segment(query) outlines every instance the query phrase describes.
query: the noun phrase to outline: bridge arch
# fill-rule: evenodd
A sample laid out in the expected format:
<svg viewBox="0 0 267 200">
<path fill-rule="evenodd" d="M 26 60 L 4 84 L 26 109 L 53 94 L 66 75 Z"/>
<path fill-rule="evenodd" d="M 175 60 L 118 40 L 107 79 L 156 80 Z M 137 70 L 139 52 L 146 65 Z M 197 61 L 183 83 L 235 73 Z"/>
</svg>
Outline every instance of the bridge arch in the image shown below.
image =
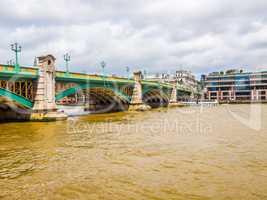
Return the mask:
<svg viewBox="0 0 267 200">
<path fill-rule="evenodd" d="M 170 94 L 168 94 L 161 88 L 159 87 L 155 87 L 157 88 L 145 88 L 143 91 L 143 96 L 155 95 L 155 97 L 163 99 L 169 101 L 170 97 Z"/>
<path fill-rule="evenodd" d="M 102 89 L 107 91 L 111 91 L 118 97 L 123 101 L 130 103 L 131 99 L 131 97 L 127 94 L 122 91 L 121 91 L 116 87 L 113 85 L 108 85 L 102 86 L 98 84 L 93 84 L 89 83 L 91 84 L 84 84 L 73 87 L 60 92 L 56 95 L 56 101 L 58 101 L 70 95 L 72 95 L 82 90 L 87 89 L 85 90 L 96 89 Z"/>
<path fill-rule="evenodd" d="M 156 87 L 152 88 L 145 88 L 143 91 L 143 101 L 147 104 L 153 108 L 164 106 L 167 106 L 170 101 L 170 94 L 167 94 L 169 93 L 165 91 L 160 87 Z"/>
<path fill-rule="evenodd" d="M 16 102 L 19 106 L 25 107 L 28 108 L 32 108 L 34 103 L 29 100 L 25 98 L 14 93 L 4 89 L 0 88 L 0 96 L 1 96 L 8 99 L 9 100 Z"/>
</svg>

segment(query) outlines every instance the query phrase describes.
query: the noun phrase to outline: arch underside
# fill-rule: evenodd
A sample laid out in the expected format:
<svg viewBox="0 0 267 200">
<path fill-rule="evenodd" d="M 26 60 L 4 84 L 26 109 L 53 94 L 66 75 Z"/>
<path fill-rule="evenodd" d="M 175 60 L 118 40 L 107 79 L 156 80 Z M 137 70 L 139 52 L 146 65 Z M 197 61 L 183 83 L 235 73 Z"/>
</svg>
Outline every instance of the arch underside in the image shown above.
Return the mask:
<svg viewBox="0 0 267 200">
<path fill-rule="evenodd" d="M 143 100 L 145 103 L 153 108 L 160 107 L 164 106 L 163 107 L 168 105 L 170 100 L 171 91 L 166 91 L 162 89 L 158 88 L 157 88 L 150 90 L 146 90 L 143 95 Z"/>
<path fill-rule="evenodd" d="M 56 95 L 56 100 L 58 104 L 81 105 L 89 105 L 92 109 L 96 109 L 96 110 L 104 108 L 109 108 L 112 110 L 116 109 L 121 110 L 120 108 L 127 109 L 131 101 L 131 95 L 132 91 L 128 94 L 123 91 L 112 85 L 105 85 L 88 84 L 84 85 L 79 85 L 65 90 L 61 92 Z M 152 107 L 156 107 L 165 106 L 169 104 L 172 89 L 164 89 L 156 87 L 143 87 L 143 101 Z M 133 90 L 133 88 L 130 89 Z"/>
<path fill-rule="evenodd" d="M 0 89 L 0 122 L 5 121 L 22 121 L 29 120 L 31 113 L 31 108 L 33 107 L 33 103 L 27 99 L 11 92 L 3 89 Z"/>
<path fill-rule="evenodd" d="M 57 94 L 56 99 L 58 104 L 73 105 L 84 105 L 85 109 L 94 112 L 109 112 L 125 110 L 127 109 L 131 99 L 129 95 L 115 87 L 110 85 L 102 86 L 90 84 L 86 85 L 80 85 L 66 90 Z"/>
<path fill-rule="evenodd" d="M 106 92 L 108 93 L 110 91 L 120 98 L 126 101 L 130 102 L 131 98 L 131 95 L 128 94 L 123 91 L 119 88 L 111 84 L 104 85 L 94 84 L 82 84 L 84 85 L 80 85 L 70 88 L 58 93 L 56 96 L 56 100 L 58 101 L 70 95 L 72 95 L 81 91 L 84 90 L 90 91 L 92 89 L 101 89 Z"/>
</svg>

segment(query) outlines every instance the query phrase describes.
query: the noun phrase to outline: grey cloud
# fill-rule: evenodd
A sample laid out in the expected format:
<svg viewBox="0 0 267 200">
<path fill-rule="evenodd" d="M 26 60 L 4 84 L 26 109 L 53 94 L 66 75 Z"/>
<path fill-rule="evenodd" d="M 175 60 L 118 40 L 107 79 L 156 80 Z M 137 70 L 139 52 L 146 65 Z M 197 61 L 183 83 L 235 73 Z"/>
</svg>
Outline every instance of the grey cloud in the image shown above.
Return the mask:
<svg viewBox="0 0 267 200">
<path fill-rule="evenodd" d="M 63 70 L 62 54 L 68 51 L 72 53 L 72 60 L 73 70 L 78 71 L 99 72 L 99 62 L 104 59 L 108 64 L 108 73 L 125 73 L 125 67 L 130 65 L 132 69 L 145 68 L 150 72 L 174 70 L 182 66 L 198 73 L 225 66 L 236 66 L 245 65 L 250 69 L 259 65 L 267 65 L 267 56 L 262 56 L 267 53 L 266 39 L 267 25 L 267 2 L 262 0 L 246 1 L 237 0 L 233 1 L 227 0 L 222 1 L 216 0 L 189 0 L 185 1 L 179 0 L 145 0 L 128 1 L 118 0 L 80 0 L 76 1 L 66 0 L 45 0 L 41 1 L 35 0 L 2 0 L 0 4 L 0 33 L 3 37 L 0 42 L 0 62 L 4 62 L 12 56 L 9 47 L 10 42 L 19 41 L 23 46 L 22 64 L 31 65 L 34 57 L 46 53 L 52 53 L 57 57 L 58 67 Z"/>
</svg>

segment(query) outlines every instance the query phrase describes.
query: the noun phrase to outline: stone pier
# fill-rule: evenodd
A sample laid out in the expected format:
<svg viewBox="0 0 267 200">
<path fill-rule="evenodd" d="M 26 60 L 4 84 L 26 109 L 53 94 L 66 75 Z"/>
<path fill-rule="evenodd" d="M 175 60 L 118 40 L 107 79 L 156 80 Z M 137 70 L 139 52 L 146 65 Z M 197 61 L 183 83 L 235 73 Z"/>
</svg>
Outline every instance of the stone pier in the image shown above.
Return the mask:
<svg viewBox="0 0 267 200">
<path fill-rule="evenodd" d="M 67 117 L 67 115 L 63 113 L 57 111 L 55 97 L 55 79 L 56 75 L 55 66 L 55 57 L 51 55 L 46 55 L 48 56 L 44 56 L 38 57 L 39 78 L 36 85 L 36 94 L 34 100 L 34 104 L 31 115 L 30 119 L 34 121 L 48 121 L 65 120 Z"/>
<path fill-rule="evenodd" d="M 177 100 L 177 84 L 174 84 L 173 87 L 170 100 L 169 105 L 170 107 L 179 106 L 180 106 L 180 105 Z"/>
<path fill-rule="evenodd" d="M 142 75 L 141 71 L 137 71 L 139 72 L 134 72 L 134 76 L 135 84 L 132 96 L 131 102 L 129 107 L 129 111 L 143 111 L 150 110 L 151 108 L 150 106 L 145 104 L 143 100 L 143 94 L 141 81 L 142 77 Z"/>
</svg>

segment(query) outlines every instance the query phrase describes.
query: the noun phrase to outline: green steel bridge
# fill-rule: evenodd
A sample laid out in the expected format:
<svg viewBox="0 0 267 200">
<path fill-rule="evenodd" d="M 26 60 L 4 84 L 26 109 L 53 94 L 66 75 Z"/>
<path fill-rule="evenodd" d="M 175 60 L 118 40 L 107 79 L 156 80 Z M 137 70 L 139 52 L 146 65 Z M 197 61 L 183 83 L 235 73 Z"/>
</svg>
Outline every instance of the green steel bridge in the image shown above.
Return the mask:
<svg viewBox="0 0 267 200">
<path fill-rule="evenodd" d="M 69 73 L 61 71 L 56 71 L 56 91 L 55 98 L 57 102 L 67 104 L 67 98 L 85 90 L 91 90 L 95 97 L 99 94 L 102 99 L 107 99 L 102 95 L 112 96 L 116 96 L 129 103 L 131 100 L 132 91 L 136 80 L 126 78 L 95 75 L 91 75 L 80 73 Z M 39 77 L 39 69 L 36 67 L 20 67 L 20 71 L 16 71 L 14 66 L 6 65 L 0 65 L 0 97 L 2 97 L 2 103 L 7 102 L 12 102 L 20 106 L 27 108 L 32 108 L 34 104 L 35 88 L 36 83 Z M 173 84 L 161 83 L 152 81 L 142 80 L 143 95 L 152 96 L 160 96 L 167 101 L 173 88 Z M 191 94 L 191 90 L 181 85 L 177 85 L 178 96 L 179 95 Z"/>
<path fill-rule="evenodd" d="M 55 70 L 55 58 L 51 55 L 38 57 L 38 67 L 23 67 L 16 65 L 0 65 L 0 120 L 6 116 L 13 116 L 14 119 L 25 115 L 30 116 L 30 119 L 36 120 L 40 120 L 48 118 L 60 118 L 62 116 L 58 110 L 61 107 L 82 106 L 85 110 L 95 112 L 108 112 L 126 110 L 145 110 L 151 108 L 177 104 L 178 99 L 188 97 L 194 93 L 190 89 L 176 83 L 174 84 L 143 80 L 141 72 L 135 72 L 132 79 L 112 76 L 91 75 L 82 73 L 74 73 Z"/>
</svg>

